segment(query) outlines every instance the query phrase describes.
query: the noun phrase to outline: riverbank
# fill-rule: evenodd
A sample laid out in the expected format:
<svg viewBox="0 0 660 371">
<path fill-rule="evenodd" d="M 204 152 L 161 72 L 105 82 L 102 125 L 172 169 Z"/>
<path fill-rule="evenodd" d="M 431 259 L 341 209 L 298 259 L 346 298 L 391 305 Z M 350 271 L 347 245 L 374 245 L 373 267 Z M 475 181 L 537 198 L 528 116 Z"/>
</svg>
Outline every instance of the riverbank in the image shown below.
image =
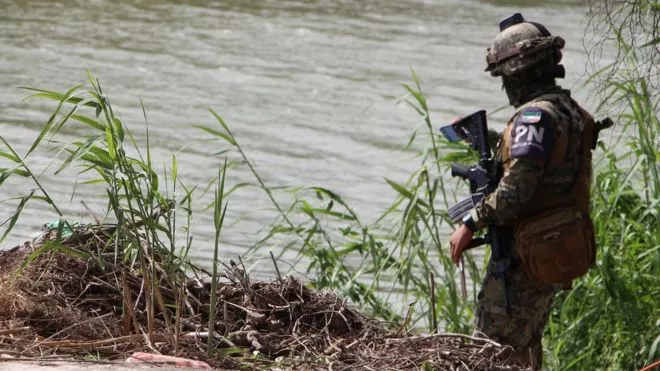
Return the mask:
<svg viewBox="0 0 660 371">
<path fill-rule="evenodd" d="M 182 370 L 181 368 L 143 364 L 136 364 L 113 362 L 92 362 L 88 361 L 82 362 L 66 361 L 32 360 L 22 361 L 0 361 L 0 367 L 5 371 L 52 371 L 56 370 L 79 371 L 87 371 L 91 368 L 96 371 L 135 371 L 150 370 L 167 371 L 174 370 L 178 371 Z"/>
<path fill-rule="evenodd" d="M 229 262 L 216 285 L 217 304 L 212 312 L 209 305 L 213 287 L 206 272 L 187 263 L 189 275 L 182 276 L 181 266 L 171 267 L 177 257 L 168 251 L 150 251 L 146 244 L 140 257 L 124 253 L 124 248 L 113 248 L 116 236 L 114 225 L 75 226 L 64 238 L 61 227 L 48 229 L 41 238 L 0 253 L 0 354 L 15 368 L 22 364 L 38 369 L 54 362 L 53 367 L 70 369 L 71 363 L 60 363 L 57 359 L 100 360 L 119 363 L 104 365 L 109 370 L 132 369 L 133 365 L 126 365 L 122 362 L 136 352 L 172 355 L 205 362 L 213 368 L 226 369 L 254 368 L 259 369 L 419 369 L 468 370 L 520 369 L 508 361 L 509 348 L 488 340 L 461 334 L 416 335 L 405 325 L 390 329 L 385 323 L 374 321 L 350 308 L 347 300 L 327 291 L 314 290 L 293 277 L 282 277 L 272 282 L 252 281 L 238 262 Z M 22 363 L 30 359 L 41 360 L 46 363 Z"/>
</svg>

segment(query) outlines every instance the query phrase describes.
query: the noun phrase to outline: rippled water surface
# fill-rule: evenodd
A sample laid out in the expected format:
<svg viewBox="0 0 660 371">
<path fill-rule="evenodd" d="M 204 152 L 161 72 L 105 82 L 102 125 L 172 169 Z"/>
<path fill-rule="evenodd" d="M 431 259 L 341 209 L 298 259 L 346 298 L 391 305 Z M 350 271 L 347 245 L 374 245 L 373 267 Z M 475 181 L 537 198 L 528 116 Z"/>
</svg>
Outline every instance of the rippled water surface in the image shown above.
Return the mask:
<svg viewBox="0 0 660 371">
<path fill-rule="evenodd" d="M 180 175 L 187 183 L 205 185 L 221 160 L 211 155 L 220 149 L 197 140 L 204 136 L 191 126 L 215 122 L 206 109 L 211 107 L 223 116 L 269 186 L 325 186 L 343 195 L 365 220 L 373 220 L 393 200 L 394 192 L 382 178 L 404 181 L 419 163 L 413 152 L 402 150 L 420 118 L 409 108 L 396 102 L 403 94 L 401 83 L 411 83 L 411 67 L 421 77 L 436 127 L 454 117 L 483 108 L 492 111 L 507 104 L 499 82 L 485 73 L 485 50 L 497 33 L 498 20 L 518 10 L 568 40 L 563 59 L 569 74 L 561 85 L 572 88 L 581 85 L 586 58 L 583 43 L 585 11 L 577 1 L 546 2 L 542 1 L 395 1 L 385 0 L 363 1 L 135 1 L 84 0 L 20 1 L 0 0 L 0 134 L 21 153 L 26 152 L 53 108 L 37 101 L 21 101 L 28 93 L 17 87 L 26 86 L 63 91 L 85 80 L 85 67 L 97 75 L 112 103 L 139 140 L 144 140 L 144 123 L 139 98 L 145 103 L 156 162 L 166 164 L 172 152 L 177 154 Z M 276 216 L 264 195 L 256 190 L 245 189 L 232 195 L 222 254 L 234 257 L 259 238 L 259 232 Z M 51 169 L 40 177 L 71 220 L 91 220 L 78 200 L 83 199 L 99 213 L 104 206 L 96 196 L 103 191 L 79 185 L 72 200 L 75 172 L 53 178 Z M 212 252 L 212 220 L 210 215 L 194 220 L 195 238 L 192 257 L 204 263 Z M 32 206 L 9 239 L 8 246 L 30 236 L 39 226 L 55 217 L 53 213 Z M 29 159 L 33 167 L 43 169 L 56 154 L 43 151 Z M 0 189 L 2 200 L 22 194 L 30 185 L 18 184 Z M 253 181 L 248 171 L 239 168 L 228 175 L 232 182 Z M 504 109 L 491 116 L 491 125 L 501 126 L 512 110 Z M 73 125 L 66 132 L 70 141 L 85 130 Z M 14 209 L 0 203 L 0 219 L 5 220 Z M 587 93 L 578 89 L 574 94 L 583 99 Z"/>
</svg>

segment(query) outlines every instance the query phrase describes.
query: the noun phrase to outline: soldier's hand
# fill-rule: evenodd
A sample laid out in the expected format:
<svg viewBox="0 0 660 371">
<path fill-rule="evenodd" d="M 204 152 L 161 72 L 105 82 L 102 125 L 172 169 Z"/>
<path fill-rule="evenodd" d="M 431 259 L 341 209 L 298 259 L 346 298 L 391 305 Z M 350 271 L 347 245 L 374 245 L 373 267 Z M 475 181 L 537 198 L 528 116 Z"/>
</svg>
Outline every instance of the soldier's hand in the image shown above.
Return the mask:
<svg viewBox="0 0 660 371">
<path fill-rule="evenodd" d="M 455 116 L 450 123 L 450 125 L 452 125 L 460 121 L 466 117 L 464 116 Z M 469 136 L 465 136 L 464 139 L 466 143 L 471 144 L 472 144 L 471 140 Z"/>
<path fill-rule="evenodd" d="M 457 265 L 459 264 L 463 252 L 473 238 L 474 233 L 464 225 L 461 225 L 457 230 L 452 233 L 449 243 L 451 252 L 451 257 L 453 262 Z"/>
</svg>

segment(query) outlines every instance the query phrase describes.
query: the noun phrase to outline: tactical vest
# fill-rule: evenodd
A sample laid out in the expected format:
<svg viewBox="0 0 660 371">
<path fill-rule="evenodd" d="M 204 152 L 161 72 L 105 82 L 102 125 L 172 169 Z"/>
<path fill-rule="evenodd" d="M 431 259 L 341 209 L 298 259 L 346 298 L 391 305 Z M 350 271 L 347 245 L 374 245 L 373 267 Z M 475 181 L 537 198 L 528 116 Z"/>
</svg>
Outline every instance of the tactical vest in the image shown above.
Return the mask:
<svg viewBox="0 0 660 371">
<path fill-rule="evenodd" d="M 498 151 L 498 158 L 502 162 L 504 171 L 508 171 L 510 163 L 511 133 L 515 119 L 522 110 L 529 107 L 537 107 L 550 114 L 557 126 L 554 147 L 539 184 L 538 189 L 529 205 L 520 217 L 532 216 L 556 207 L 575 205 L 586 215 L 589 210 L 592 156 L 590 144 L 593 140 L 595 123 L 593 117 L 583 109 L 573 100 L 567 94 L 555 93 L 540 96 L 518 108 L 508 123 L 502 137 Z"/>
<path fill-rule="evenodd" d="M 498 158 L 502 162 L 505 173 L 509 170 L 512 133 L 515 119 L 522 110 L 529 107 L 537 107 L 550 114 L 556 125 L 554 147 L 547 162 L 536 192 L 529 204 L 518 216 L 514 223 L 515 237 L 515 248 L 529 277 L 542 282 L 563 284 L 565 288 L 570 287 L 571 280 L 586 273 L 595 261 L 595 242 L 593 225 L 588 214 L 589 209 L 592 159 L 591 146 L 595 132 L 595 123 L 591 115 L 584 110 L 566 93 L 554 93 L 540 96 L 520 107 L 511 119 L 502 135 L 498 151 Z"/>
</svg>

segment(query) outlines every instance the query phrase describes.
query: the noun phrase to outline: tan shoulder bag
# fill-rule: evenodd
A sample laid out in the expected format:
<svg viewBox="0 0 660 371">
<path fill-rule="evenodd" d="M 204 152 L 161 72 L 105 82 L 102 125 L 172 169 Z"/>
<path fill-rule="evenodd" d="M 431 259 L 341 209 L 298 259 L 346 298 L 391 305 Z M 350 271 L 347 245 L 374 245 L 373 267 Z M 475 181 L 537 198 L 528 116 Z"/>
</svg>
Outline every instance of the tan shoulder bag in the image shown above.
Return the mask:
<svg viewBox="0 0 660 371">
<path fill-rule="evenodd" d="M 522 221 L 516 231 L 516 249 L 523 263 L 524 268 L 531 279 L 547 283 L 567 283 L 576 278 L 586 274 L 595 261 L 596 247 L 592 220 L 575 207 L 569 206 L 549 211 Z"/>
</svg>

